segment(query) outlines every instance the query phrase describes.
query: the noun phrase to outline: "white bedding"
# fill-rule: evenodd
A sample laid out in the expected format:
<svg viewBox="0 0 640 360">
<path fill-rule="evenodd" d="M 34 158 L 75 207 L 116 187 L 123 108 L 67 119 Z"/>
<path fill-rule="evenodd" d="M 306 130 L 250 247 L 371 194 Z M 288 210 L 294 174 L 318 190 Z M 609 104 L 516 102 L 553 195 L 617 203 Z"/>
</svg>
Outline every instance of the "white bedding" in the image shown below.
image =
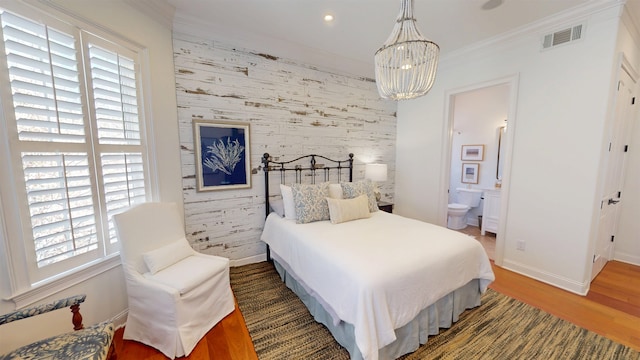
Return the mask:
<svg viewBox="0 0 640 360">
<path fill-rule="evenodd" d="M 401 327 L 414 318 L 419 312 L 450 292 L 464 285 L 473 279 L 479 278 L 482 293 L 494 277 L 488 257 L 479 242 L 468 236 L 442 227 L 379 211 L 368 218 L 338 224 L 322 221 L 305 224 L 296 224 L 294 220 L 287 220 L 273 213 L 268 216 L 261 238 L 320 299 L 332 309 L 326 309 L 354 327 L 356 343 L 365 359 L 377 359 L 379 349 L 395 340 L 394 329 Z"/>
</svg>

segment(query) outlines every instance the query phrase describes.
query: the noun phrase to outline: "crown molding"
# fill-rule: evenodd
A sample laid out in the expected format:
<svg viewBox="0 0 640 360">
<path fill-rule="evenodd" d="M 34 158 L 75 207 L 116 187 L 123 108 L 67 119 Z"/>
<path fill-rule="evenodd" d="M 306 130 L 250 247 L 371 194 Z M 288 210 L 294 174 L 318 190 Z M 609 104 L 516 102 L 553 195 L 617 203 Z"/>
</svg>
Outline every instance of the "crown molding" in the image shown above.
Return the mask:
<svg viewBox="0 0 640 360">
<path fill-rule="evenodd" d="M 149 17 L 157 21 L 166 27 L 172 30 L 175 11 L 175 7 L 170 4 L 165 0 L 124 0 L 125 3 L 145 14 L 149 15 Z"/>
<path fill-rule="evenodd" d="M 445 61 L 468 56 L 482 49 L 508 43 L 517 39 L 536 33 L 541 33 L 566 25 L 572 25 L 585 19 L 591 16 L 616 7 L 622 8 L 626 0 L 603 0 L 599 1 L 593 1 L 581 6 L 561 12 L 532 23 L 521 26 L 513 30 L 485 40 L 477 42 L 466 47 L 446 53 L 441 56 L 441 61 Z"/>
<path fill-rule="evenodd" d="M 640 48 L 640 14 L 634 14 L 634 10 L 629 3 L 629 1 L 627 1 L 622 12 L 621 17 L 622 21 L 626 26 L 631 35 L 639 48 Z M 640 9 L 640 4 L 636 4 L 636 8 Z"/>
<path fill-rule="evenodd" d="M 373 77 L 374 71 L 373 64 L 341 57 L 310 47 L 306 44 L 292 43 L 259 34 L 244 32 L 240 29 L 224 27 L 176 12 L 173 23 L 173 30 L 209 40 L 216 40 L 258 51 L 301 61 L 308 64 L 326 63 L 325 67 L 360 76 Z M 618 9 L 618 16 L 624 17 L 623 8 L 627 0 L 592 0 L 585 4 L 519 27 L 513 30 L 450 52 L 442 53 L 440 57 L 441 66 L 452 60 L 476 55 L 480 52 L 496 46 L 506 45 L 534 34 L 539 34 L 557 29 L 564 25 L 571 26 L 584 21 L 592 16 L 614 8 Z M 151 2 L 155 0 L 137 0 L 143 3 Z M 136 2 L 136 0 L 124 0 L 128 2 Z M 634 18 L 626 14 L 627 19 Z M 318 59 L 327 59 L 322 62 Z"/>
</svg>

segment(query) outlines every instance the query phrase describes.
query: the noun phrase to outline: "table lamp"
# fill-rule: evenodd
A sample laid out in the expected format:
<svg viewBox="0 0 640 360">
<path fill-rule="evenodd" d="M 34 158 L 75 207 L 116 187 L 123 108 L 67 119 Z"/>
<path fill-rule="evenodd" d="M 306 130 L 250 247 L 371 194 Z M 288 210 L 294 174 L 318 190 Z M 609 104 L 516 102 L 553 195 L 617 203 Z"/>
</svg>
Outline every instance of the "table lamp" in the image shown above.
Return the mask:
<svg viewBox="0 0 640 360">
<path fill-rule="evenodd" d="M 382 182 L 387 180 L 387 164 L 366 164 L 365 169 L 365 179 L 368 179 L 374 182 Z M 380 189 L 376 183 L 374 192 L 376 197 L 376 201 L 380 201 L 381 195 Z"/>
</svg>

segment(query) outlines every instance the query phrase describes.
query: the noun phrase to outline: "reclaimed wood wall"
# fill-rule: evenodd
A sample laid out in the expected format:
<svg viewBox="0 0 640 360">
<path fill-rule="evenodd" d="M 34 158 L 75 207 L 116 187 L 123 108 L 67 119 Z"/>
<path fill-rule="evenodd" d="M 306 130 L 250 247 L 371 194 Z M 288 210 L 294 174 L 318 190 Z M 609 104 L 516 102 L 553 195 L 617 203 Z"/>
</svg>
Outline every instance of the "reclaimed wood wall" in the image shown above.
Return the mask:
<svg viewBox="0 0 640 360">
<path fill-rule="evenodd" d="M 396 103 L 379 98 L 374 80 L 340 73 L 281 58 L 274 54 L 257 53 L 220 42 L 174 32 L 174 53 L 186 228 L 188 239 L 196 250 L 237 260 L 247 259 L 265 253 L 265 245 L 259 239 L 264 222 L 264 174 L 261 167 L 261 156 L 267 151 L 276 160 L 289 160 L 301 155 L 314 153 L 337 159 L 346 159 L 348 153 L 355 153 L 354 180 L 364 179 L 364 164 L 372 162 L 387 163 L 389 170 L 389 180 L 381 185 L 383 200 L 393 201 L 396 127 Z M 250 124 L 250 155 L 252 172 L 250 189 L 200 192 L 195 191 L 195 162 L 192 119 L 246 122 Z"/>
</svg>

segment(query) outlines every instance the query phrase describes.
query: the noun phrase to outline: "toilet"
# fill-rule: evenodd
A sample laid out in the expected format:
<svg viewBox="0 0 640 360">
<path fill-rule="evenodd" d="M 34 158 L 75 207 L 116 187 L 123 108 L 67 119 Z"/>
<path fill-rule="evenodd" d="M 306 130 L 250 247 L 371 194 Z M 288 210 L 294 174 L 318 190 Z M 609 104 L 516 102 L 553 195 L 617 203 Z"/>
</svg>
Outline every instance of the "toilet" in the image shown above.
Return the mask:
<svg viewBox="0 0 640 360">
<path fill-rule="evenodd" d="M 456 191 L 458 195 L 458 203 L 454 203 L 448 204 L 448 217 L 447 226 L 449 229 L 458 230 L 466 228 L 467 224 L 467 213 L 471 208 L 479 206 L 483 190 L 462 188 L 457 188 Z"/>
</svg>

